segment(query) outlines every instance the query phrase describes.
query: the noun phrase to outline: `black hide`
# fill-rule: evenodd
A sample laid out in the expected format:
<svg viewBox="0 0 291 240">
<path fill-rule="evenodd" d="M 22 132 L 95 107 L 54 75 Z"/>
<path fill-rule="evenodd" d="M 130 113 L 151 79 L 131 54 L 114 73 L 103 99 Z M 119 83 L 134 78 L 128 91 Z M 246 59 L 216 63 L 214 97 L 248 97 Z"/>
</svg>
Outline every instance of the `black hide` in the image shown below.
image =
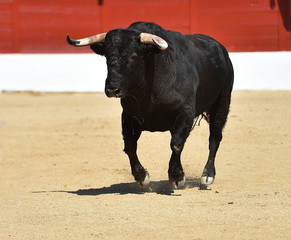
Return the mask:
<svg viewBox="0 0 291 240">
<path fill-rule="evenodd" d="M 180 159 L 184 144 L 193 126 L 194 119 L 202 114 L 207 117 L 210 124 L 209 151 L 209 157 L 202 176 L 202 184 L 212 184 L 215 174 L 214 159 L 222 137 L 222 130 L 226 122 L 229 108 L 234 75 L 232 65 L 226 50 L 220 43 L 210 37 L 200 34 L 186 35 L 176 32 L 168 31 L 153 23 L 143 22 L 132 23 L 127 29 L 118 29 L 108 32 L 104 43 L 91 44 L 91 49 L 97 53 L 105 56 L 107 60 L 108 74 L 106 81 L 105 91 L 108 96 L 120 97 L 123 109 L 122 118 L 122 129 L 125 145 L 124 150 L 129 157 L 133 174 L 137 182 L 144 185 L 149 175 L 140 163 L 136 154 L 137 141 L 142 131 L 170 131 L 172 136 L 171 143 L 172 154 L 168 172 L 170 182 L 177 186 L 184 183 L 184 174 Z M 140 43 L 140 36 L 142 32 L 156 35 L 167 41 L 169 47 L 165 50 L 160 50 L 154 45 Z"/>
</svg>

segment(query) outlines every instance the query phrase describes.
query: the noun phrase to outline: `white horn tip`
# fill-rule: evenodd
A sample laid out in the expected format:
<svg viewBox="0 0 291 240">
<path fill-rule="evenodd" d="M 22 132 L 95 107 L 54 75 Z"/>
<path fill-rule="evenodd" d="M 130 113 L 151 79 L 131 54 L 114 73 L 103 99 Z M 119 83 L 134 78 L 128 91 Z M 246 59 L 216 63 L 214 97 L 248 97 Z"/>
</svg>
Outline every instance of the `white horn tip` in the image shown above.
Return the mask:
<svg viewBox="0 0 291 240">
<path fill-rule="evenodd" d="M 154 39 L 152 39 L 155 44 L 162 50 L 164 50 L 168 48 L 168 43 L 166 41 L 162 40 L 157 40 L 153 38 Z"/>
<path fill-rule="evenodd" d="M 79 44 L 79 41 L 71 39 L 69 35 L 70 34 L 67 34 L 67 38 L 66 39 L 68 43 L 69 44 L 73 46 L 75 46 Z"/>
</svg>

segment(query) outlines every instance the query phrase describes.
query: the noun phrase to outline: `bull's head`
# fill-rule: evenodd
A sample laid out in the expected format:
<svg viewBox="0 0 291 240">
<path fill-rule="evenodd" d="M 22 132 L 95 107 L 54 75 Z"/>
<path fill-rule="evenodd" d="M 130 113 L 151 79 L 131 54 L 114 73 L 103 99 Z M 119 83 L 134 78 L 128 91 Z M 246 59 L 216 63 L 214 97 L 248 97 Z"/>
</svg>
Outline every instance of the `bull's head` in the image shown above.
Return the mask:
<svg viewBox="0 0 291 240">
<path fill-rule="evenodd" d="M 132 89 L 137 88 L 145 74 L 145 60 L 151 50 L 150 48 L 163 50 L 167 49 L 168 45 L 166 41 L 158 36 L 147 33 L 141 33 L 135 30 L 123 29 L 117 29 L 108 32 L 77 40 L 73 40 L 67 35 L 67 42 L 71 45 L 78 47 L 85 46 L 89 46 L 95 53 L 106 56 L 107 61 L 108 73 L 105 86 L 105 92 L 108 97 L 123 97 Z M 154 47 L 150 47 L 150 45 L 156 46 Z"/>
</svg>

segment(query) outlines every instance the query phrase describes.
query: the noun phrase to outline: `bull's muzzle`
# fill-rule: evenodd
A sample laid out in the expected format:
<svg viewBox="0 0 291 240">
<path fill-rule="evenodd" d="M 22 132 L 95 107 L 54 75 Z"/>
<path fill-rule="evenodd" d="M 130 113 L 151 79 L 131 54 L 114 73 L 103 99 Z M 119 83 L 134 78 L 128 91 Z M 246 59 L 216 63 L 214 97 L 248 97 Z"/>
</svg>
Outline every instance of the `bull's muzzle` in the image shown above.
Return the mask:
<svg viewBox="0 0 291 240">
<path fill-rule="evenodd" d="M 105 93 L 109 98 L 112 97 L 120 98 L 124 96 L 123 91 L 117 88 L 112 89 L 108 88 L 106 88 L 105 91 Z"/>
</svg>

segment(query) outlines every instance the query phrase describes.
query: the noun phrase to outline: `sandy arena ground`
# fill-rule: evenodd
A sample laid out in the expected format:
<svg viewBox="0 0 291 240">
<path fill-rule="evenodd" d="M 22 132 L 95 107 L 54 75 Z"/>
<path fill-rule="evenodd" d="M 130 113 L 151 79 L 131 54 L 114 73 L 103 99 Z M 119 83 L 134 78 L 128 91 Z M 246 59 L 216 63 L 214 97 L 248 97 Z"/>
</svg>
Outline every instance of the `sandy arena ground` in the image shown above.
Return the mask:
<svg viewBox="0 0 291 240">
<path fill-rule="evenodd" d="M 167 169 L 171 152 L 169 147 L 170 137 L 169 133 L 143 133 L 139 143 L 138 153 L 143 164 L 149 171 L 151 178 L 150 190 L 140 189 L 133 180 L 127 157 L 122 151 L 123 147 L 120 118 L 121 110 L 118 99 L 107 99 L 103 93 L 79 94 L 9 93 L 0 94 L 0 146 L 1 150 L 0 167 L 0 239 L 38 240 L 69 239 L 196 239 L 291 239 L 291 185 L 290 181 L 291 163 L 291 91 L 234 91 L 228 123 L 224 132 L 224 138 L 218 153 L 216 165 L 217 175 L 214 185 L 207 190 L 199 190 L 199 178 L 206 162 L 208 151 L 208 124 L 203 120 L 192 132 L 186 144 L 182 157 L 183 166 L 188 180 L 186 189 L 172 191 L 167 180 Z"/>
</svg>

